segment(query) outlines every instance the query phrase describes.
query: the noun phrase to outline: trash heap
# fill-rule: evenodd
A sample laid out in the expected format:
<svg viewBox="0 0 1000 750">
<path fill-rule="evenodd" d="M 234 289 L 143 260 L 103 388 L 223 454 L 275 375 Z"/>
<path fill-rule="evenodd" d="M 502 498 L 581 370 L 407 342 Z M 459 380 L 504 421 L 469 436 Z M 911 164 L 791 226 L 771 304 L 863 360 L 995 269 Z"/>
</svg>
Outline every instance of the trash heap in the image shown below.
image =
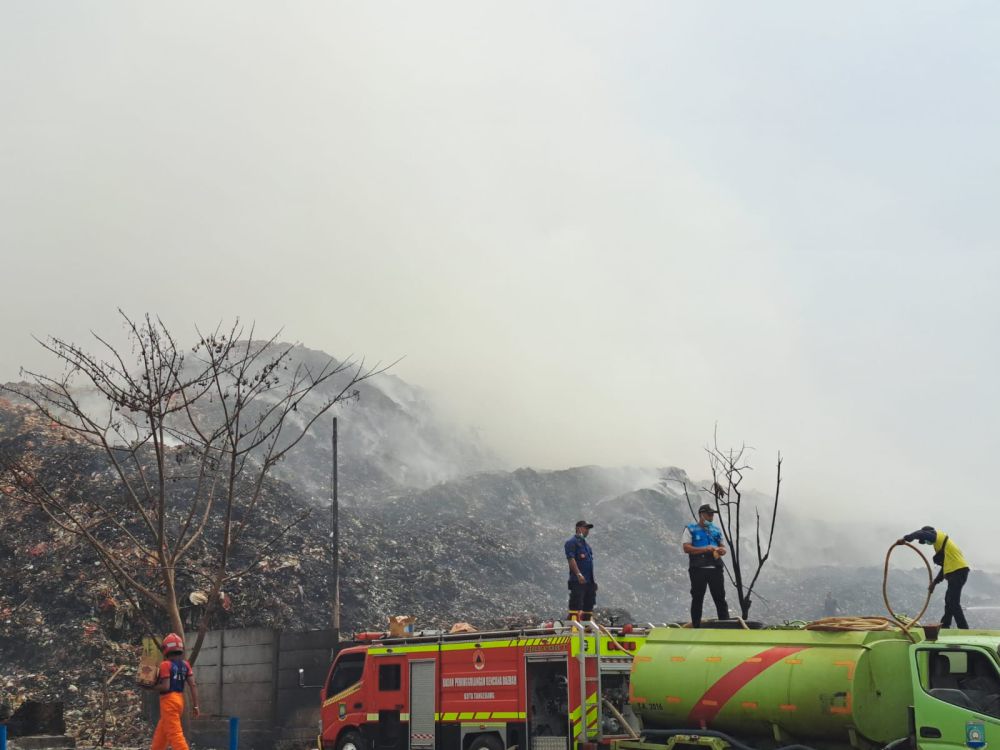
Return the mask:
<svg viewBox="0 0 1000 750">
<path fill-rule="evenodd" d="M 687 479 L 681 470 L 584 467 L 562 471 L 483 472 L 421 488 L 364 477 L 364 492 L 346 493 L 340 516 L 342 620 L 345 631 L 380 628 L 390 614 L 413 614 L 419 627 L 447 629 L 457 622 L 468 622 L 480 630 L 532 624 L 564 616 L 567 574 L 561 546 L 572 531 L 568 524 L 582 516 L 594 522 L 599 619 L 666 621 L 686 619 L 689 584 L 678 538 L 689 513 L 678 480 Z M 146 616 L 166 626 L 159 613 L 145 610 L 125 596 L 87 543 L 53 526 L 40 509 L 17 502 L 0 482 L 0 692 L 0 710 L 31 700 L 64 702 L 67 730 L 82 744 L 94 744 L 103 736 L 109 746 L 145 745 L 152 729 L 139 719 L 141 695 L 132 685 Z M 268 482 L 248 533 L 259 544 L 271 539 L 303 512 L 311 515 L 288 532 L 252 573 L 226 587 L 210 627 L 263 627 L 304 630 L 327 627 L 330 610 L 330 513 L 307 493 L 278 478 Z M 796 559 L 793 565 L 766 568 L 752 616 L 771 622 L 821 617 L 824 595 L 831 590 L 843 613 L 879 613 L 881 569 L 819 565 L 825 561 Z M 30 459 L 54 490 L 110 496 L 122 492 L 102 453 L 54 431 L 28 407 L 0 398 L 0 448 Z M 203 574 L 210 568 L 213 550 L 194 549 L 177 576 L 183 615 L 191 633 L 207 604 Z M 969 605 L 997 600 L 1000 580 L 980 571 L 967 588 Z M 925 583 L 904 573 L 898 578 L 900 608 L 922 600 Z M 354 479 L 345 469 L 340 482 L 349 490 Z"/>
</svg>

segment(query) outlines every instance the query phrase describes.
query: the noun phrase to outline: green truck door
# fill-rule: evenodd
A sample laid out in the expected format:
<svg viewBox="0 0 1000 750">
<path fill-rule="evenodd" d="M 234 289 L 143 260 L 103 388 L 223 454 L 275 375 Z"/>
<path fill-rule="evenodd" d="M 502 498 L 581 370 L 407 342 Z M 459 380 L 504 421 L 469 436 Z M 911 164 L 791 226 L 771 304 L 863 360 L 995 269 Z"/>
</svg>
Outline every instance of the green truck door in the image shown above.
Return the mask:
<svg viewBox="0 0 1000 750">
<path fill-rule="evenodd" d="M 970 646 L 935 645 L 924 642 L 912 647 L 915 732 L 918 745 L 922 750 L 957 750 L 990 748 L 1000 750 L 1000 675 L 995 657 L 985 650 Z"/>
</svg>

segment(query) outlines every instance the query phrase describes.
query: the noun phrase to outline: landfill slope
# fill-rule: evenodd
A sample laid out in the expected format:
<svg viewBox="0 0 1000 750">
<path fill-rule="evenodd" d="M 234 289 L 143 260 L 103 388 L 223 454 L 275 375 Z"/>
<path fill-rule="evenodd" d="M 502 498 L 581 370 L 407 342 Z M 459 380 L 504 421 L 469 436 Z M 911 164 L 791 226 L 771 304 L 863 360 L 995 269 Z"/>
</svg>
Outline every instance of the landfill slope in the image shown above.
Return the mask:
<svg viewBox="0 0 1000 750">
<path fill-rule="evenodd" d="M 596 524 L 591 539 L 596 552 L 599 617 L 646 621 L 685 620 L 690 595 L 679 535 L 691 516 L 682 488 L 691 482 L 680 468 L 579 467 L 565 470 L 474 471 L 482 454 L 474 450 L 470 470 L 445 443 L 439 464 L 470 473 L 434 483 L 426 470 L 412 486 L 399 471 L 391 476 L 383 468 L 393 463 L 391 455 L 344 460 L 341 477 L 347 489 L 363 477 L 345 499 L 341 514 L 343 626 L 346 631 L 379 628 L 390 614 L 416 615 L 418 627 L 446 627 L 463 620 L 481 628 L 534 623 L 564 615 L 567 573 L 561 547 L 580 516 Z M 84 743 L 96 741 L 102 727 L 102 685 L 122 665 L 127 666 L 108 689 L 107 742 L 116 746 L 145 744 L 150 728 L 138 721 L 138 694 L 130 685 L 144 627 L 141 615 L 116 586 L 86 543 L 52 527 L 40 510 L 11 500 L 0 488 L 0 705 L 25 699 L 66 701 L 67 728 Z M 266 484 L 262 503 L 250 527 L 253 540 L 266 541 L 305 510 L 311 517 L 290 531 L 254 573 L 229 586 L 211 627 L 261 626 L 296 630 L 326 627 L 330 611 L 329 511 L 315 491 L 325 461 L 320 440 L 299 466 L 313 476 L 307 483 L 275 478 Z M 770 622 L 823 616 L 825 593 L 831 592 L 842 614 L 881 614 L 881 568 L 876 564 L 854 565 L 851 560 L 809 555 L 798 546 L 817 529 L 790 509 L 779 523 L 775 557 L 762 576 L 752 615 Z M 30 460 L 53 491 L 110 497 L 121 493 L 102 453 L 60 434 L 25 405 L 0 398 L 0 447 Z M 196 549 L 178 579 L 182 599 L 189 602 L 211 560 L 211 549 Z M 901 609 L 912 612 L 920 605 L 924 585 L 917 571 L 901 571 L 892 579 Z M 969 606 L 990 606 L 1000 595 L 998 579 L 977 570 L 965 592 Z M 999 613 L 973 609 L 980 626 Z M 193 624 L 201 610 L 188 603 L 184 615 Z M 827 525 L 820 532 L 835 539 L 841 530 Z M 430 442 L 421 450 L 429 456 L 437 450 Z"/>
<path fill-rule="evenodd" d="M 503 468 L 502 463 L 482 442 L 474 431 L 443 418 L 426 391 L 397 377 L 390 368 L 347 389 L 347 398 L 328 413 L 338 417 L 338 454 L 343 481 L 339 489 L 341 499 L 348 503 L 377 500 L 415 488 L 422 488 L 480 471 Z M 301 415 L 315 413 L 328 402 L 341 395 L 353 374 L 383 367 L 377 364 L 339 360 L 324 352 L 297 345 L 274 343 L 265 348 L 260 360 L 274 360 L 287 350 L 279 376 L 287 379 L 296 370 L 312 372 L 341 368 L 341 372 L 306 394 L 289 420 L 302 419 Z M 273 471 L 275 477 L 290 483 L 305 500 L 320 504 L 328 502 L 331 465 L 332 418 L 318 419 L 304 439 Z M 202 403 L 201 408 L 210 409 L 213 402 Z M 267 404 L 266 394 L 260 403 Z"/>
</svg>

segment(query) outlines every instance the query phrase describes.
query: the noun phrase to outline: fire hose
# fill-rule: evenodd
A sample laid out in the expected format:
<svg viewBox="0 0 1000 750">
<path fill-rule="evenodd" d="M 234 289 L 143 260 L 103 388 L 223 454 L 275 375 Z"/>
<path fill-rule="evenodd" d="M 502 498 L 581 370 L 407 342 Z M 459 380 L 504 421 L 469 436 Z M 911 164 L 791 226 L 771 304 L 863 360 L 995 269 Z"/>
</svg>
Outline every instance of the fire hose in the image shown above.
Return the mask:
<svg viewBox="0 0 1000 750">
<path fill-rule="evenodd" d="M 640 740 L 640 735 L 628 722 L 625 718 L 611 702 L 605 698 L 602 698 L 602 703 L 609 712 L 615 717 L 630 736 L 631 740 Z"/>
<path fill-rule="evenodd" d="M 913 545 L 904 541 L 896 541 L 887 551 L 884 563 L 882 586 L 883 601 L 892 619 L 879 616 L 867 617 L 849 616 L 824 618 L 806 624 L 804 629 L 829 632 L 850 631 L 884 631 L 898 626 L 912 642 L 916 642 L 910 631 L 925 613 L 930 603 L 933 577 L 931 568 L 925 556 Z M 916 617 L 910 619 L 896 613 L 889 602 L 888 587 L 889 561 L 893 552 L 899 546 L 909 547 L 918 555 L 926 567 L 929 583 L 924 603 Z"/>
<path fill-rule="evenodd" d="M 886 617 L 846 616 L 833 616 L 810 622 L 805 625 L 806 630 L 830 632 L 853 631 L 885 631 L 895 626 L 893 622 Z"/>
<path fill-rule="evenodd" d="M 912 643 L 916 641 L 909 631 L 912 627 L 916 625 L 925 613 L 930 603 L 933 586 L 933 575 L 930 564 L 918 548 L 906 541 L 899 540 L 887 549 L 884 565 L 882 590 L 883 600 L 887 610 L 894 620 L 899 623 L 905 635 L 909 638 Z M 888 582 L 889 562 L 893 551 L 900 546 L 906 546 L 913 550 L 924 564 L 928 575 L 928 585 L 924 603 L 918 614 L 911 620 L 906 621 L 896 614 L 889 602 L 887 587 Z"/>
</svg>

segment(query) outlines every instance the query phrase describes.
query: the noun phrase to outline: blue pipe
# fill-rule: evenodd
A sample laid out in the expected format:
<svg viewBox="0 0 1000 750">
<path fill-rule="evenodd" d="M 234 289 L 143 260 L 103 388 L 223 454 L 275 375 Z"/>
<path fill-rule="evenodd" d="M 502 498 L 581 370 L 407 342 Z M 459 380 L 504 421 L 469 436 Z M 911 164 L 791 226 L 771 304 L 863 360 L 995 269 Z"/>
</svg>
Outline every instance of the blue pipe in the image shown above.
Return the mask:
<svg viewBox="0 0 1000 750">
<path fill-rule="evenodd" d="M 229 750 L 238 750 L 239 721 L 239 717 L 230 717 L 229 722 Z M 5 750 L 5 748 L 0 747 L 0 750 Z"/>
<path fill-rule="evenodd" d="M 7 750 L 7 725 L 0 725 L 0 750 Z"/>
</svg>

